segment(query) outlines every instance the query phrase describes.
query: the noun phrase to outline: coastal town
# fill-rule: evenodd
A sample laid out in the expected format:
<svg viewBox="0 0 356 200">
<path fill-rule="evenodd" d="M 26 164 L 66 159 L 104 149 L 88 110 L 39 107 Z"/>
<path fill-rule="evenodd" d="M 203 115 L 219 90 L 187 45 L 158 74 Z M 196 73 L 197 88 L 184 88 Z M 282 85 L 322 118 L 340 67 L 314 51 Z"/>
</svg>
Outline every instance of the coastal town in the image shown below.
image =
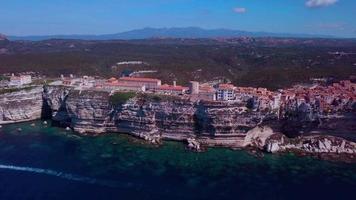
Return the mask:
<svg viewBox="0 0 356 200">
<path fill-rule="evenodd" d="M 316 79 L 308 83 L 299 84 L 292 87 L 273 91 L 266 88 L 260 88 L 236 86 L 231 83 L 214 81 L 203 83 L 196 81 L 191 81 L 186 85 L 181 85 L 175 80 L 168 84 L 157 78 L 134 76 L 126 76 L 106 78 L 98 77 L 69 75 L 50 78 L 34 73 L 2 75 L 2 83 L 0 107 L 0 125 L 42 119 L 45 126 L 51 120 L 52 125 L 62 127 L 80 134 L 126 133 L 145 140 L 153 144 L 160 144 L 162 140 L 169 140 L 186 141 L 189 149 L 200 151 L 205 147 L 212 147 L 217 146 L 235 148 L 243 148 L 250 145 L 273 152 L 288 152 L 292 146 L 292 151 L 317 152 L 342 152 L 354 154 L 353 142 L 345 148 L 340 138 L 318 138 L 318 133 L 326 133 L 352 141 L 356 140 L 354 136 L 354 115 L 356 108 L 356 85 L 353 79 L 327 82 L 323 79 Z M 254 143 L 261 138 L 270 138 L 273 144 Z M 289 138 L 302 136 L 296 145 L 294 140 Z M 273 135 L 279 138 L 276 142 Z"/>
<path fill-rule="evenodd" d="M 123 76 L 118 78 L 114 77 L 107 79 L 89 76 L 83 76 L 79 77 L 72 75 L 66 76 L 62 75 L 58 78 L 50 81 L 39 76 L 34 77 L 33 73 L 24 73 L 19 75 L 11 74 L 6 74 L 2 77 L 8 76 L 7 80 L 0 80 L 0 86 L 2 89 L 7 88 L 22 88 L 34 84 L 33 80 L 42 80 L 48 85 L 69 87 L 75 90 L 81 90 L 106 91 L 112 94 L 119 92 L 150 93 L 164 95 L 178 96 L 193 101 L 208 101 L 249 102 L 249 108 L 269 111 L 274 110 L 278 110 L 285 105 L 294 103 L 300 105 L 303 103 L 311 103 L 320 112 L 326 113 L 342 111 L 346 107 L 351 109 L 355 106 L 356 96 L 356 83 L 349 80 L 344 80 L 327 85 L 318 83 L 311 84 L 297 85 L 291 88 L 284 89 L 280 89 L 276 91 L 271 91 L 266 88 L 242 87 L 236 86 L 230 83 L 200 83 L 196 81 L 190 81 L 187 86 L 178 85 L 176 81 L 172 81 L 172 84 L 162 83 L 161 79 L 132 76 Z M 324 79 L 316 79 L 320 82 Z"/>
<path fill-rule="evenodd" d="M 356 0 L 46 0 L 0 0 L 0 200 L 237 200 L 352 200 L 356 187 Z"/>
</svg>

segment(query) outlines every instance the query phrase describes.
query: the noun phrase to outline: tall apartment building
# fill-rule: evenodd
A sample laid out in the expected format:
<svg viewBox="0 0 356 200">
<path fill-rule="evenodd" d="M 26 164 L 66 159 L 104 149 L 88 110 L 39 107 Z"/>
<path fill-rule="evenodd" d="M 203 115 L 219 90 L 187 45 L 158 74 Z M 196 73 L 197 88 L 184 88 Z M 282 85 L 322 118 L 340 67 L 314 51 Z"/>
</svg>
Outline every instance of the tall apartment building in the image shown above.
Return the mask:
<svg viewBox="0 0 356 200">
<path fill-rule="evenodd" d="M 217 88 L 216 87 L 217 92 L 216 99 L 219 101 L 228 101 L 235 100 L 235 94 L 234 92 L 235 86 L 231 84 L 219 84 Z"/>
</svg>

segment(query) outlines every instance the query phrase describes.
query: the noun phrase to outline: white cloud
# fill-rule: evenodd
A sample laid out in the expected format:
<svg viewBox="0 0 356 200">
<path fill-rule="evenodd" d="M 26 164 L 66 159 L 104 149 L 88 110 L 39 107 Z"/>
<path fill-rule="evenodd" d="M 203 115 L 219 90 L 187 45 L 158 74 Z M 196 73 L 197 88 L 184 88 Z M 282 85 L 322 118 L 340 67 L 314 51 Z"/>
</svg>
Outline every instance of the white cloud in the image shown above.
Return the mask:
<svg viewBox="0 0 356 200">
<path fill-rule="evenodd" d="M 232 10 L 236 13 L 246 13 L 247 11 L 247 9 L 242 7 L 237 7 Z"/>
<path fill-rule="evenodd" d="M 334 4 L 338 2 L 338 0 L 307 0 L 306 4 L 305 5 L 310 8 L 323 7 L 329 6 Z"/>
<path fill-rule="evenodd" d="M 346 26 L 346 24 L 344 23 L 323 23 L 319 24 L 316 26 L 322 29 L 326 29 L 341 30 L 345 30 Z"/>
</svg>

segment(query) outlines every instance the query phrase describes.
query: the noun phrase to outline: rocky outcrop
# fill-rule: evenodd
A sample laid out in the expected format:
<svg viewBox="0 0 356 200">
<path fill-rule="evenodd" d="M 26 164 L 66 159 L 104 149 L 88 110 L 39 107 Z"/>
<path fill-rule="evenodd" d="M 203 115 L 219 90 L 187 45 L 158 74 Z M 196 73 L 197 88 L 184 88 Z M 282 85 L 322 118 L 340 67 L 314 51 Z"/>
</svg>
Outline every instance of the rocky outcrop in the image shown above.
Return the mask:
<svg viewBox="0 0 356 200">
<path fill-rule="evenodd" d="M 252 147 L 272 153 L 297 153 L 313 155 L 326 155 L 325 158 L 329 158 L 334 155 L 342 155 L 355 160 L 354 156 L 356 153 L 356 143 L 337 137 L 331 136 L 325 136 L 319 135 L 290 138 L 287 137 L 283 134 L 274 131 L 269 127 L 266 126 L 262 127 L 257 127 L 249 131 L 245 139 L 244 146 L 247 147 Z"/>
<path fill-rule="evenodd" d="M 277 134 L 270 137 L 266 143 L 265 150 L 272 153 L 281 152 L 300 152 L 313 154 L 318 153 L 326 153 L 349 154 L 356 154 L 356 143 L 345 140 L 341 138 L 330 136 L 323 136 L 319 135 L 302 137 L 292 138 L 288 138 L 282 134 Z"/>
<path fill-rule="evenodd" d="M 29 121 L 41 118 L 43 109 L 43 101 L 42 97 L 43 93 L 43 90 L 41 86 L 37 87 L 32 87 L 28 88 L 18 91 L 5 93 L 0 95 L 0 124 L 14 123 L 17 122 Z"/>
<path fill-rule="evenodd" d="M 258 126 L 254 128 L 247 132 L 246 136 L 244 139 L 244 141 L 243 146 L 246 147 L 250 146 L 255 147 L 262 149 L 265 148 L 267 139 L 269 139 L 272 135 L 276 134 L 270 127 L 266 126 Z"/>
<path fill-rule="evenodd" d="M 188 144 L 189 145 L 187 145 L 190 150 L 201 151 L 202 149 L 200 143 L 194 138 L 188 138 L 187 140 Z"/>
</svg>

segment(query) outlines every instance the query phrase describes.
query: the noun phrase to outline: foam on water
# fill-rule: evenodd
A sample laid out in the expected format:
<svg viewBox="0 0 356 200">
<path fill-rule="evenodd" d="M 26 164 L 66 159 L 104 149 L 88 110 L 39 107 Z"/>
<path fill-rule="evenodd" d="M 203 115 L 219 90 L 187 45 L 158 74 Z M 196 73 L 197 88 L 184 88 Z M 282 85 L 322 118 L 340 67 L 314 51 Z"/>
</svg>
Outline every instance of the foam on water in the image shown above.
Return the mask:
<svg viewBox="0 0 356 200">
<path fill-rule="evenodd" d="M 41 174 L 58 177 L 61 178 L 72 181 L 76 181 L 85 183 L 90 184 L 96 184 L 104 186 L 113 187 L 124 187 L 126 188 L 135 186 L 131 183 L 127 183 L 127 184 L 116 181 L 101 180 L 93 178 L 78 175 L 74 174 L 57 171 L 49 169 L 46 169 L 20 166 L 8 165 L 0 164 L 0 169 L 10 170 L 15 171 L 27 172 L 32 173 Z"/>
</svg>

